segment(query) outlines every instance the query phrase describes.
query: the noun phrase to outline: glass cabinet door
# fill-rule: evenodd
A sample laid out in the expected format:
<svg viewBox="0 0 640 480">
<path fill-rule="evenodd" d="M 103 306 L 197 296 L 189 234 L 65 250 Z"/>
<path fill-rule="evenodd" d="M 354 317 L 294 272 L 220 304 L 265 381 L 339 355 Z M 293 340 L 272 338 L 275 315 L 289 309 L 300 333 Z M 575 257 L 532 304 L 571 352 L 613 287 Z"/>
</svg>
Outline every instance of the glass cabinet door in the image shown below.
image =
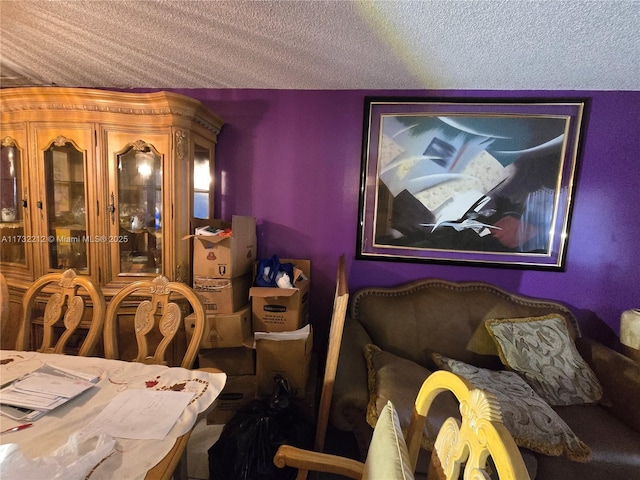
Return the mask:
<svg viewBox="0 0 640 480">
<path fill-rule="evenodd" d="M 44 153 L 45 214 L 49 269 L 62 269 L 73 268 L 80 272 L 88 272 L 88 264 L 87 245 L 89 241 L 87 234 L 87 220 L 86 215 L 87 209 L 85 175 L 85 154 L 73 142 L 63 137 L 58 137 Z"/>
<path fill-rule="evenodd" d="M 213 162 L 211 158 L 211 149 L 196 143 L 194 147 L 193 180 L 193 217 L 197 219 L 209 219 L 213 218 L 213 206 L 214 202 L 213 195 L 214 189 L 212 184 L 213 174 Z"/>
<path fill-rule="evenodd" d="M 22 176 L 23 158 L 23 152 L 18 147 L 15 140 L 8 135 L 2 139 L 0 150 L 0 232 L 1 236 L 0 251 L 0 262 L 26 265 L 25 246 L 26 242 L 25 233 L 25 221 L 23 211 L 23 180 Z"/>
<path fill-rule="evenodd" d="M 127 147 L 116 156 L 117 196 L 117 217 L 119 224 L 119 233 L 117 243 L 119 250 L 119 273 L 124 274 L 162 273 L 162 220 L 163 216 L 162 187 L 162 156 L 149 144 L 139 142 Z"/>
</svg>

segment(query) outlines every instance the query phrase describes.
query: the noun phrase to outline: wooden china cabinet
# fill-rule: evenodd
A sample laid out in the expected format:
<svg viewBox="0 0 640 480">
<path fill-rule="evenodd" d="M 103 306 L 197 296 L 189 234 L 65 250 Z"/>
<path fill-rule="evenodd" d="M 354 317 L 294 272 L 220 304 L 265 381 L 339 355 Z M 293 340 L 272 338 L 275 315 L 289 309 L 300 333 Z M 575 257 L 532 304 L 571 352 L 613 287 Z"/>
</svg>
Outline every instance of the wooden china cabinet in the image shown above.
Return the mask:
<svg viewBox="0 0 640 480">
<path fill-rule="evenodd" d="M 189 233 L 191 218 L 213 218 L 215 146 L 223 121 L 195 99 L 168 92 L 138 93 L 51 87 L 0 89 L 0 269 L 9 282 L 12 316 L 17 320 L 22 294 L 33 280 L 47 273 L 72 268 L 92 278 L 102 289 L 107 299 L 128 282 L 163 274 L 171 279 L 190 283 L 190 243 L 181 239 Z"/>
</svg>

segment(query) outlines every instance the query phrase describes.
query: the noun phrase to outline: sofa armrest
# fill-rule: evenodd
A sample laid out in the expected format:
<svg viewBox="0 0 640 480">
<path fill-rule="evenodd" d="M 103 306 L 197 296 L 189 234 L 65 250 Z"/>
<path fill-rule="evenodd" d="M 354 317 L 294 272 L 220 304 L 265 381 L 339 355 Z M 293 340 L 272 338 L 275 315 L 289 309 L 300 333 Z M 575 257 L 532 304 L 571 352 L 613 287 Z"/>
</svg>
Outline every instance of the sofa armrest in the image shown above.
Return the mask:
<svg viewBox="0 0 640 480">
<path fill-rule="evenodd" d="M 596 374 L 604 390 L 603 404 L 607 406 L 613 415 L 624 422 L 636 432 L 640 432 L 640 404 L 636 401 L 640 396 L 640 363 L 635 361 L 596 341 L 587 337 L 583 337 L 576 340 L 576 345 L 580 353 Z"/>
<path fill-rule="evenodd" d="M 332 425 L 341 430 L 349 431 L 353 429 L 345 412 L 360 410 L 365 413 L 369 399 L 367 366 L 363 351 L 365 345 L 373 341 L 360 323 L 348 316 L 345 320 L 332 398 L 330 413 L 330 418 Z"/>
</svg>

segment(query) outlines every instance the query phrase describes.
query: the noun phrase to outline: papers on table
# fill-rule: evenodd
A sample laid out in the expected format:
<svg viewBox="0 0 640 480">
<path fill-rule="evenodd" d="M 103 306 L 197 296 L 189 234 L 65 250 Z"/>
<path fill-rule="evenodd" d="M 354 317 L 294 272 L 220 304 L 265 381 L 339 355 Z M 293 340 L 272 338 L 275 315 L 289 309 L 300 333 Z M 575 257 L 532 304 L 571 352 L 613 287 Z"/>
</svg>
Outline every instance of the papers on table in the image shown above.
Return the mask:
<svg viewBox="0 0 640 480">
<path fill-rule="evenodd" d="M 0 415 L 6 416 L 15 420 L 24 421 L 31 421 L 35 420 L 39 418 L 47 412 L 43 411 L 18 407 L 14 407 L 9 405 L 0 404 Z"/>
<path fill-rule="evenodd" d="M 76 380 L 66 377 L 36 372 L 34 372 L 24 378 L 13 383 L 10 387 L 13 391 L 20 392 L 29 396 L 40 397 L 44 399 L 50 398 L 55 399 L 68 399 L 76 396 L 95 385 L 91 383 L 83 380 Z"/>
<path fill-rule="evenodd" d="M 65 368 L 48 364 L 45 364 L 36 370 L 40 373 L 45 373 L 58 376 L 70 378 L 76 380 L 84 380 L 91 383 L 96 383 L 99 381 L 100 377 L 96 375 L 72 370 L 66 369 Z"/>
<path fill-rule="evenodd" d="M 113 437 L 135 439 L 153 439 L 162 440 L 169 432 L 193 397 L 193 392 L 160 391 L 154 390 L 130 389 L 121 393 L 107 405 L 103 411 L 82 430 L 80 434 L 89 434 L 97 432 L 103 432 Z"/>
<path fill-rule="evenodd" d="M 45 364 L 44 366 L 16 380 L 0 390 L 0 404 L 2 404 L 1 413 L 14 418 L 25 419 L 35 419 L 43 413 L 54 409 L 96 385 L 88 381 L 86 375 L 62 369 Z M 38 414 L 29 411 L 43 412 Z M 25 414 L 20 417 L 20 413 Z"/>
</svg>

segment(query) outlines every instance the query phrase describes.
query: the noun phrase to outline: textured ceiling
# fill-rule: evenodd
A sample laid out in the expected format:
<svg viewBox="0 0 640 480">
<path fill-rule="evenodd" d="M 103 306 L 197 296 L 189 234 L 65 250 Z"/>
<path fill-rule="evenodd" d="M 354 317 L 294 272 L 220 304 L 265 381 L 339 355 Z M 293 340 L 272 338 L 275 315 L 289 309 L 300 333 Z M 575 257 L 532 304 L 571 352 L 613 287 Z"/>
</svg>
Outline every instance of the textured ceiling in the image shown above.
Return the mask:
<svg viewBox="0 0 640 480">
<path fill-rule="evenodd" d="M 518 89 L 640 90 L 640 0 L 508 0 L 338 1 L 86 0 L 64 1 L 36 0 L 0 0 L 0 70 L 2 86 L 45 84 L 94 87 L 331 89 Z"/>
</svg>

